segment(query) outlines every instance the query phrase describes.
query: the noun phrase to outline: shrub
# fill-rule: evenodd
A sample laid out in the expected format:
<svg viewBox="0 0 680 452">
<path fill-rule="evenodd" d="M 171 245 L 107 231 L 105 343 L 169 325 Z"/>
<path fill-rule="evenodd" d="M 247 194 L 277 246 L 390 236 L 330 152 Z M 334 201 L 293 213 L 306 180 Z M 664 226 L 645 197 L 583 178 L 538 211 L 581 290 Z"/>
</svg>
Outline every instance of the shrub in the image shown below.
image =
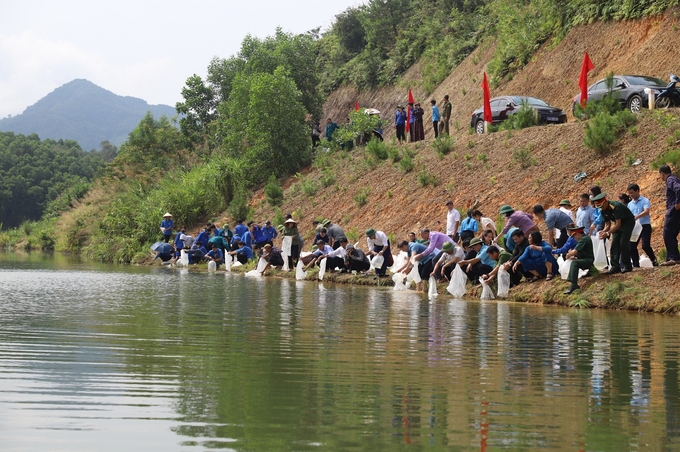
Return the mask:
<svg viewBox="0 0 680 452">
<path fill-rule="evenodd" d="M 440 158 L 442 158 L 449 153 L 454 149 L 455 139 L 449 135 L 442 134 L 434 141 L 433 146 L 434 150 L 435 150 Z"/>
<path fill-rule="evenodd" d="M 381 140 L 376 138 L 372 138 L 368 143 L 366 147 L 366 152 L 370 155 L 374 157 L 379 160 L 386 160 L 388 157 L 388 149 L 386 144 Z"/>
<path fill-rule="evenodd" d="M 300 186 L 303 193 L 309 196 L 314 196 L 317 192 L 319 188 L 317 182 L 313 180 L 298 173 L 298 177 L 300 181 Z"/>
<path fill-rule="evenodd" d="M 638 119 L 628 110 L 623 110 L 618 112 L 613 116 L 605 112 L 600 112 L 585 124 L 585 135 L 583 141 L 585 146 L 594 150 L 598 155 L 606 154 L 612 147 L 616 140 L 619 133 L 634 124 Z"/>
<path fill-rule="evenodd" d="M 336 179 L 335 180 L 335 175 L 329 170 L 331 169 L 324 169 L 324 170 L 321 177 L 321 183 L 323 187 L 328 187 L 334 184 Z"/>
<path fill-rule="evenodd" d="M 275 175 L 272 173 L 267 183 L 264 188 L 265 196 L 268 203 L 273 206 L 280 206 L 283 202 L 284 196 L 284 192 L 282 188 Z"/>
<path fill-rule="evenodd" d="M 537 124 L 536 113 L 534 109 L 526 102 L 522 102 L 520 109 L 515 113 L 508 116 L 507 120 L 501 123 L 498 129 L 501 130 L 519 130 L 536 125 Z"/>
<path fill-rule="evenodd" d="M 439 185 L 440 181 L 438 177 L 432 173 L 428 172 L 425 166 L 420 170 L 417 176 L 418 183 L 423 187 L 427 187 L 425 186 L 431 185 L 435 187 Z"/>
<path fill-rule="evenodd" d="M 353 197 L 353 199 L 357 204 L 360 208 L 361 207 L 365 205 L 367 201 L 367 197 L 370 193 L 370 188 L 365 187 L 365 188 L 360 189 L 358 193 Z"/>
<path fill-rule="evenodd" d="M 675 148 L 673 149 L 669 149 L 658 155 L 651 163 L 651 167 L 656 170 L 662 165 L 667 164 L 673 168 L 680 168 L 680 148 Z"/>
<path fill-rule="evenodd" d="M 398 148 L 394 147 L 389 147 L 387 153 L 388 151 L 388 156 L 392 161 L 392 162 L 396 163 L 400 161 L 402 157 L 400 152 Z"/>
<path fill-rule="evenodd" d="M 514 151 L 513 150 L 512 159 L 515 164 L 519 164 L 522 169 L 537 165 L 536 159 L 531 155 L 530 151 L 529 146 L 523 146 L 519 149 Z"/>
<path fill-rule="evenodd" d="M 399 165 L 400 169 L 406 173 L 410 172 L 414 169 L 414 165 L 412 157 L 406 155 L 399 161 Z"/>
</svg>

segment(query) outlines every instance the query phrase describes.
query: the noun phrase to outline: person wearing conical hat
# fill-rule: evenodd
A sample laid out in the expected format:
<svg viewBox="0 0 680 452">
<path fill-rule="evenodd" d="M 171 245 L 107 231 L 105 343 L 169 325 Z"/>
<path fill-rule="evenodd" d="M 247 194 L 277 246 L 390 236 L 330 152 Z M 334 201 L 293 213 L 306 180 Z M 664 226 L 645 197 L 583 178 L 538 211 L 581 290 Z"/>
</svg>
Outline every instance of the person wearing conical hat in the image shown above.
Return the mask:
<svg viewBox="0 0 680 452">
<path fill-rule="evenodd" d="M 291 269 L 296 267 L 298 259 L 299 259 L 300 251 L 299 233 L 296 221 L 292 217 L 287 219 L 284 223 L 284 228 L 282 232 L 282 237 L 286 237 L 288 236 L 292 237 L 291 254 L 288 258 L 288 265 Z"/>
<path fill-rule="evenodd" d="M 575 248 L 567 253 L 567 259 L 572 260 L 572 262 L 567 279 L 571 284 L 569 289 L 563 293 L 568 295 L 579 289 L 578 282 L 578 274 L 579 270 L 590 270 L 594 263 L 594 252 L 591 238 L 584 230 L 582 226 L 574 226 L 567 229 L 572 238 L 576 240 L 577 244 Z"/>
<path fill-rule="evenodd" d="M 166 213 L 163 217 L 163 219 L 160 225 L 160 228 L 163 234 L 165 243 L 167 243 L 171 240 L 172 236 L 172 231 L 174 224 L 171 213 Z"/>
</svg>

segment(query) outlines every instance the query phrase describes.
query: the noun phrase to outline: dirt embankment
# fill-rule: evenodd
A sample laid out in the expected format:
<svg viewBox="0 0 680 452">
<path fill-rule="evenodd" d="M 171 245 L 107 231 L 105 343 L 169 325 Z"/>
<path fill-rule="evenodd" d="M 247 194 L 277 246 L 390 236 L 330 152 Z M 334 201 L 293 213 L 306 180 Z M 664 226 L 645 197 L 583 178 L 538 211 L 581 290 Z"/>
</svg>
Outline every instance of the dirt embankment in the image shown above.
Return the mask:
<svg viewBox="0 0 680 452">
<path fill-rule="evenodd" d="M 427 127 L 426 141 L 400 146 L 401 153 L 413 152 L 414 170 L 406 172 L 390 160 L 375 162 L 362 149 L 323 156 L 325 173 L 318 167 L 307 168 L 300 179 L 292 178 L 284 183 L 285 201 L 280 210 L 293 214 L 308 244 L 313 236 L 312 220 L 326 217 L 342 226 L 350 239 L 365 244 L 363 232 L 369 227 L 383 230 L 397 240 L 423 227 L 440 230 L 445 227 L 446 211 L 443 203 L 449 198 L 463 212 L 477 199 L 484 215 L 497 219 L 500 205 L 507 204 L 526 210 L 539 203 L 550 208 L 566 197 L 576 206 L 580 194 L 596 183 L 614 199 L 634 181 L 652 202 L 653 247 L 658 251 L 662 248 L 661 228 L 665 201 L 664 185 L 648 164 L 667 147 L 666 141 L 673 131 L 651 112 L 643 112 L 634 128 L 624 133 L 608 156 L 599 156 L 583 145 L 584 125 L 570 117 L 570 124 L 536 127 L 516 132 L 502 132 L 481 136 L 468 134 L 470 113 L 481 105 L 482 95 L 480 85 L 483 72 L 493 53 L 493 43 L 482 46 L 458 66 L 428 98 L 419 86 L 420 66 L 412 67 L 397 86 L 360 93 L 352 88 L 344 87 L 331 94 L 325 106 L 325 117 L 342 118 L 359 102 L 361 106 L 381 109 L 384 119 L 391 120 L 396 103 L 405 101 L 409 85 L 422 103 L 449 93 L 453 104 L 452 125 L 456 148 L 442 159 L 432 150 L 432 129 Z M 578 77 L 584 52 L 588 51 L 596 68 L 589 76 L 593 82 L 608 72 L 653 75 L 666 80 L 670 72 L 680 71 L 680 53 L 673 51 L 679 22 L 677 9 L 662 16 L 636 21 L 592 24 L 575 28 L 556 47 L 546 43 L 526 68 L 509 81 L 492 90 L 492 95 L 523 94 L 538 97 L 570 111 L 572 98 L 578 91 Z M 566 283 L 558 281 L 523 285 L 510 292 L 514 300 L 567 304 L 581 298 L 595 306 L 666 312 L 677 312 L 680 308 L 679 266 L 663 269 L 641 270 L 625 276 L 591 278 L 583 281 L 584 291 L 581 295 L 568 297 L 561 295 Z M 272 218 L 275 210 L 266 203 L 263 190 L 253 193 L 252 205 L 258 220 Z M 513 151 L 526 151 L 536 163 L 524 169 L 513 158 Z M 423 186 L 419 181 L 418 173 L 434 177 L 437 183 Z M 584 180 L 575 183 L 573 176 L 582 171 L 588 174 Z M 629 164 L 639 157 L 643 163 L 635 166 Z"/>
</svg>

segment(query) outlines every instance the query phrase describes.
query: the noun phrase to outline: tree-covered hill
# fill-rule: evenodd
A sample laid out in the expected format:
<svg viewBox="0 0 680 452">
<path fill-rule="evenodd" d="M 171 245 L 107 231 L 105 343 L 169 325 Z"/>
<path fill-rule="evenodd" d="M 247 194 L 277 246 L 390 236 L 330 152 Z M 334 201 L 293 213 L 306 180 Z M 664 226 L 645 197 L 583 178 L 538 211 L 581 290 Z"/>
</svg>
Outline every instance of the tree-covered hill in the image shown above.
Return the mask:
<svg viewBox="0 0 680 452">
<path fill-rule="evenodd" d="M 144 100 L 127 96 L 119 96 L 84 79 L 76 79 L 56 89 L 33 105 L 28 107 L 21 115 L 0 119 L 0 131 L 10 131 L 15 133 L 29 135 L 35 133 L 44 138 L 76 140 L 84 150 L 99 149 L 101 142 L 108 141 L 117 147 L 126 140 L 128 135 L 145 115 L 149 111 L 156 117 L 163 115 L 170 117 L 176 115 L 175 108 L 165 105 L 150 105 Z"/>
<path fill-rule="evenodd" d="M 68 206 L 72 201 L 81 197 L 87 192 L 90 182 L 104 162 L 98 153 L 84 152 L 74 140 L 42 140 L 36 135 L 16 135 L 11 132 L 0 132 L 0 228 L 8 228 L 15 227 L 27 220 L 39 220 L 44 214 L 55 215 Z"/>
</svg>

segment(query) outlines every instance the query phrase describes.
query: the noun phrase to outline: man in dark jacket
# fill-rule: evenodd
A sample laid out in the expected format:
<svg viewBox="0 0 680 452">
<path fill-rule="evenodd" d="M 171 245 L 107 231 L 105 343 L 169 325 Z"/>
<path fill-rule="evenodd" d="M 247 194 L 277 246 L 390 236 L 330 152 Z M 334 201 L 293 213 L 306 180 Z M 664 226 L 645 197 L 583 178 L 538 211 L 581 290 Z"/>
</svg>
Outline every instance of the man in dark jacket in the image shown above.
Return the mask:
<svg viewBox="0 0 680 452">
<path fill-rule="evenodd" d="M 677 237 L 680 232 L 680 179 L 672 174 L 671 168 L 667 165 L 662 165 L 659 169 L 660 178 L 666 183 L 666 211 L 664 221 L 663 237 L 667 252 L 666 261 L 660 265 L 674 265 L 680 263 L 680 254 Z"/>
</svg>

